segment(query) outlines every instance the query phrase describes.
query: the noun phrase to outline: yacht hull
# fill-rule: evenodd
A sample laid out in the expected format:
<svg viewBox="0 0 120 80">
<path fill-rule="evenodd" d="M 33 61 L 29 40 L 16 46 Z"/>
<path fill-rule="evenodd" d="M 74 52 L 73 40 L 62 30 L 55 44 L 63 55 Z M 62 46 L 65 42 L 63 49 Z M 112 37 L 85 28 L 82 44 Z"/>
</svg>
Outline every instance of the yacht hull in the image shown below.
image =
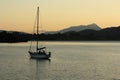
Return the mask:
<svg viewBox="0 0 120 80">
<path fill-rule="evenodd" d="M 50 52 L 49 54 L 36 52 L 30 52 L 29 50 L 29 53 L 31 58 L 42 59 L 49 59 L 50 57 Z"/>
</svg>

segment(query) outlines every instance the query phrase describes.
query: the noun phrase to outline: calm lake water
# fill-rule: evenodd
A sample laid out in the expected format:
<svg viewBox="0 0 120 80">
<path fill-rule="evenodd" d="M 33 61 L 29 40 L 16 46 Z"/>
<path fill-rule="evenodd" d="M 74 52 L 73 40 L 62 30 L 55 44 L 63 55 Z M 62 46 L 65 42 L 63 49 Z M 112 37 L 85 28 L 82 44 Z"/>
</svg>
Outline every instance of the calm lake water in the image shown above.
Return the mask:
<svg viewBox="0 0 120 80">
<path fill-rule="evenodd" d="M 30 57 L 28 53 L 29 45 L 30 42 L 26 43 L 14 43 L 10 44 L 6 43 L 0 43 L 0 80 L 120 80 L 120 42 L 45 42 L 46 43 L 45 44 L 52 53 L 52 55 L 51 60 L 40 60 L 30 59 Z M 43 44 L 44 42 L 40 42 Z"/>
</svg>

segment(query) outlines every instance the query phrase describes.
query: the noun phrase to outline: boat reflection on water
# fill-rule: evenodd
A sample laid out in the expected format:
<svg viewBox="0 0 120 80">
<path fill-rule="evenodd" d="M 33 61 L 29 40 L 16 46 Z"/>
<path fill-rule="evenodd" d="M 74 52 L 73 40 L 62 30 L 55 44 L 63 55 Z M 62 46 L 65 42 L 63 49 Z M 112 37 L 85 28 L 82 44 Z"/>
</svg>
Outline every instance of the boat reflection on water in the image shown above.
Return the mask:
<svg viewBox="0 0 120 80">
<path fill-rule="evenodd" d="M 35 60 L 36 62 L 40 61 L 38 62 L 43 62 L 48 61 L 46 62 L 51 62 L 51 59 L 46 59 L 34 58 L 30 57 L 30 60 Z"/>
<path fill-rule="evenodd" d="M 52 59 L 35 59 L 37 58 L 33 59 L 35 58 L 30 58 L 30 65 L 31 79 L 34 80 L 42 80 L 49 77 L 47 76 L 50 74 L 46 73 L 49 71 L 50 65 L 49 67 L 51 60 Z"/>
</svg>

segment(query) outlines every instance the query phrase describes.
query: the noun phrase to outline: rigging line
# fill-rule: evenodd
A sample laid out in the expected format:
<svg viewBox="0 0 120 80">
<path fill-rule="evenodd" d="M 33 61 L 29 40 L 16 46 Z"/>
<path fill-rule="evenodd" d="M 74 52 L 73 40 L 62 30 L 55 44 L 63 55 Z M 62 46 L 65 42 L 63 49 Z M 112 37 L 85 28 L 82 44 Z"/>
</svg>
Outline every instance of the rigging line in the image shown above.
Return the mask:
<svg viewBox="0 0 120 80">
<path fill-rule="evenodd" d="M 34 23 L 33 27 L 34 25 L 33 30 L 33 34 L 35 34 L 35 31 L 37 30 L 35 30 L 37 26 L 36 24 L 37 22 L 37 12 L 36 11 L 35 15 L 36 13 Z"/>
<path fill-rule="evenodd" d="M 42 16 L 40 6 L 39 9 L 39 27 L 38 34 L 44 33 L 43 32 L 43 27 L 42 20 Z M 38 46 L 43 47 L 43 43 L 39 44 L 38 45 Z"/>
<path fill-rule="evenodd" d="M 32 30 L 33 34 L 32 32 L 33 36 L 35 34 L 36 22 L 37 15 L 35 15 L 35 18 L 33 28 L 33 32 Z M 32 48 L 32 42 L 34 41 L 31 41 L 29 49 L 30 52 Z M 37 14 L 36 12 L 35 14 Z"/>
<path fill-rule="evenodd" d="M 38 6 L 40 5 L 40 0 L 36 0 L 36 5 L 37 5 L 37 7 L 39 7 L 39 28 L 40 28 L 39 31 L 41 34 L 43 30 L 42 30 L 43 27 L 42 27 L 42 14 L 41 14 L 41 7 Z M 40 30 L 41 29 L 41 30 Z"/>
<path fill-rule="evenodd" d="M 39 28 L 40 28 L 38 32 L 39 33 L 43 33 L 43 30 L 44 32 L 42 25 L 43 27 L 42 22 L 42 18 L 41 9 L 39 9 L 39 19 L 40 17 L 39 24 Z M 36 6 L 40 8 L 39 6 L 40 4 L 40 0 L 35 0 L 35 2 Z"/>
</svg>

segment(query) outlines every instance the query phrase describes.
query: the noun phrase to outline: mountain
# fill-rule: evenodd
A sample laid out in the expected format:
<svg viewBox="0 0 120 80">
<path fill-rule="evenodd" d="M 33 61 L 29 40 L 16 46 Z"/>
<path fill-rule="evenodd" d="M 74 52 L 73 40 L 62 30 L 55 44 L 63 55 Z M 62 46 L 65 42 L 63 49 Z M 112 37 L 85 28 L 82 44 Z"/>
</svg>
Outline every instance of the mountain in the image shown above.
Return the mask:
<svg viewBox="0 0 120 80">
<path fill-rule="evenodd" d="M 97 30 L 88 29 L 76 32 L 77 31 L 71 31 L 67 32 L 60 34 L 62 33 L 50 34 L 41 34 L 39 39 L 41 40 L 45 40 L 56 41 L 54 40 L 63 41 L 75 41 L 86 40 L 84 41 L 91 40 L 102 40 L 100 41 L 111 40 L 120 41 L 120 26 L 116 27 L 111 27 L 102 29 L 97 31 Z"/>
<path fill-rule="evenodd" d="M 98 31 L 102 29 L 97 25 L 94 23 L 92 24 L 86 25 L 74 26 L 68 27 L 70 28 L 63 29 L 59 31 L 55 31 L 51 32 L 53 31 L 49 32 L 46 32 L 46 34 L 52 34 L 61 33 L 65 33 L 70 31 L 74 31 L 77 32 L 89 29 Z"/>
<path fill-rule="evenodd" d="M 61 33 L 65 33 L 71 31 L 76 31 L 77 32 L 89 29 L 98 31 L 102 29 L 101 28 L 95 24 L 90 24 L 88 25 L 83 25 L 77 26 L 73 26 L 69 28 L 64 29 L 59 31 Z"/>
</svg>

